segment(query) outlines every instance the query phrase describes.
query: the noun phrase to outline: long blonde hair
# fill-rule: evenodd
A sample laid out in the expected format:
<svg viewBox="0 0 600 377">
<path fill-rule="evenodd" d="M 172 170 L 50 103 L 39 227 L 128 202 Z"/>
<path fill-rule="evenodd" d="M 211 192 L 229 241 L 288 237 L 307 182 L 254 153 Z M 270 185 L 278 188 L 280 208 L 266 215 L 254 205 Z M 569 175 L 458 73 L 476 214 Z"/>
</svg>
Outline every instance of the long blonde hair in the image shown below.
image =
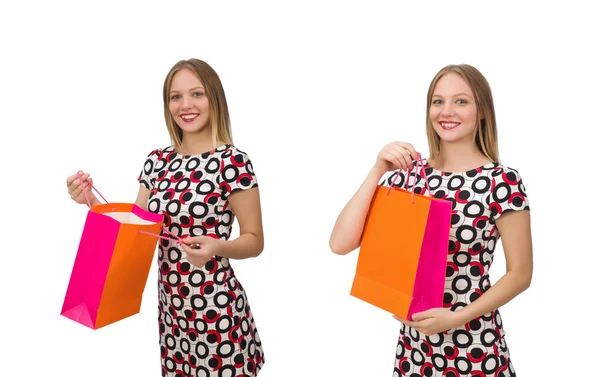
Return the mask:
<svg viewBox="0 0 600 377">
<path fill-rule="evenodd" d="M 439 156 L 441 146 L 439 137 L 435 131 L 429 115 L 432 99 L 434 89 L 441 77 L 449 73 L 455 73 L 461 76 L 469 86 L 473 93 L 479 121 L 475 138 L 476 145 L 481 152 L 489 159 L 496 162 L 500 162 L 499 157 L 497 131 L 494 105 L 490 85 L 484 76 L 475 68 L 466 64 L 449 65 L 441 69 L 432 80 L 427 95 L 426 128 L 430 155 L 430 159 L 434 160 Z"/>
<path fill-rule="evenodd" d="M 170 94 L 172 80 L 175 74 L 179 71 L 186 68 L 191 70 L 199 79 L 204 87 L 206 95 L 209 101 L 209 129 L 212 137 L 213 147 L 216 147 L 217 140 L 228 144 L 233 144 L 229 113 L 226 98 L 222 84 L 218 75 L 214 69 L 204 61 L 195 58 L 187 60 L 181 60 L 174 65 L 166 76 L 163 87 L 164 114 L 167 127 L 173 146 L 181 152 L 183 132 L 177 125 L 169 109 Z"/>
</svg>

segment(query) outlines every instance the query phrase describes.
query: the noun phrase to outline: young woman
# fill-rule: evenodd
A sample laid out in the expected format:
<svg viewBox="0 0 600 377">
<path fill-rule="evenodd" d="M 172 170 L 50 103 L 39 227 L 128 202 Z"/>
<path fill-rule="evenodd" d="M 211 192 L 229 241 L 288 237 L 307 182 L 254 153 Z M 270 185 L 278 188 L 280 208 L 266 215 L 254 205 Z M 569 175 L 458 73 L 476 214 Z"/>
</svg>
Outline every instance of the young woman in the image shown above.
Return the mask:
<svg viewBox="0 0 600 377">
<path fill-rule="evenodd" d="M 515 376 L 498 308 L 528 288 L 532 275 L 532 245 L 530 227 L 529 204 L 521 178 L 517 170 L 501 165 L 498 152 L 495 113 L 491 91 L 487 81 L 479 71 L 468 65 L 451 65 L 442 69 L 431 82 L 427 96 L 427 112 L 426 125 L 430 157 L 424 161 L 426 181 L 412 170 L 419 153 L 409 142 L 392 142 L 382 149 L 364 182 L 339 215 L 330 238 L 330 247 L 335 254 L 346 254 L 359 247 L 364 224 L 373 194 L 378 184 L 389 187 L 395 174 L 399 172 L 395 185 L 403 189 L 409 176 L 409 189 L 415 186 L 415 193 L 430 195 L 425 189 L 427 182 L 434 197 L 451 201 L 453 206 L 444 300 L 443 306 L 415 314 L 408 320 L 397 318 L 402 323 L 398 343 L 394 376 Z M 506 274 L 491 287 L 489 276 L 494 251 L 500 236 L 506 259 Z"/>
<path fill-rule="evenodd" d="M 162 231 L 158 253 L 159 323 L 162 376 L 256 376 L 264 363 L 263 349 L 244 289 L 235 276 L 229 260 L 256 257 L 263 251 L 263 232 L 258 186 L 251 161 L 247 154 L 233 146 L 226 98 L 218 74 L 206 63 L 196 59 L 177 62 L 166 77 L 163 88 L 164 114 L 172 145 L 148 153 L 138 179 L 140 186 L 135 204 L 152 212 L 163 214 L 166 231 Z M 89 195 L 92 206 L 100 203 L 90 189 L 93 183 L 89 173 L 79 172 L 81 180 L 76 173 L 67 179 L 68 191 L 74 201 L 82 204 L 87 203 L 83 189 Z M 235 216 L 239 220 L 240 236 L 232 240 L 228 239 Z M 183 243 L 178 243 L 172 235 L 180 237 Z"/>
</svg>

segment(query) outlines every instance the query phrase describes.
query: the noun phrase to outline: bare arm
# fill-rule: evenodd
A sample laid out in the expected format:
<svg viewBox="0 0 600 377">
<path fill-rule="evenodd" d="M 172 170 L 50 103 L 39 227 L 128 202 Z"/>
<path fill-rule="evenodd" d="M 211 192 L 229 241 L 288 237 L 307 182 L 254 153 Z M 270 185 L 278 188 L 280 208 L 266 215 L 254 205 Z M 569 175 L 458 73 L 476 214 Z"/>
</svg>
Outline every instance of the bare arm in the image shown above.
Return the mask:
<svg viewBox="0 0 600 377">
<path fill-rule="evenodd" d="M 466 323 L 473 319 L 497 309 L 510 301 L 529 287 L 532 278 L 533 268 L 533 261 L 532 242 L 530 226 L 530 214 L 528 210 L 505 213 L 495 222 L 500 233 L 506 260 L 506 273 L 488 290 L 478 299 L 458 312 L 462 319 L 461 323 Z"/>
<path fill-rule="evenodd" d="M 475 301 L 459 310 L 453 312 L 448 308 L 433 308 L 413 315 L 411 320 L 395 317 L 401 322 L 418 330 L 426 335 L 432 335 L 467 323 L 474 319 L 491 312 L 507 303 L 519 294 L 528 288 L 531 281 L 533 268 L 532 245 L 530 229 L 530 214 L 528 210 L 505 213 L 495 222 L 502 236 L 502 242 L 506 258 L 506 273 L 502 278 Z"/>
<path fill-rule="evenodd" d="M 89 174 L 79 170 L 80 179 L 77 173 L 72 175 L 67 178 L 68 193 L 75 202 L 82 204 L 87 204 L 86 193 L 92 207 L 102 204 L 102 203 L 93 193 L 91 186 L 93 186 L 93 181 Z M 137 197 L 135 201 L 135 204 L 145 210 L 147 210 L 148 201 L 151 193 L 142 183 L 140 186 Z"/>
<path fill-rule="evenodd" d="M 368 212 L 373 195 L 377 187 L 379 181 L 385 172 L 397 169 L 401 169 L 406 171 L 412 168 L 412 161 L 411 156 L 417 156 L 417 153 L 411 144 L 400 142 L 392 142 L 387 145 L 379 152 L 376 163 L 370 171 L 358 190 L 344 208 L 338 217 L 331 234 L 329 243 L 331 251 L 336 254 L 345 255 L 359 247 L 366 217 Z"/>
<path fill-rule="evenodd" d="M 140 185 L 137 197 L 135 201 L 135 204 L 141 208 L 145 210 L 147 210 L 148 203 L 151 191 L 144 186 L 144 185 L 140 184 Z"/>
<path fill-rule="evenodd" d="M 232 210 L 237 218 L 240 228 L 240 235 L 235 240 L 223 241 L 219 248 L 218 255 L 233 259 L 244 259 L 258 256 L 262 253 L 264 246 L 264 241 L 261 209 L 259 189 L 258 187 L 250 189 L 231 193 L 228 199 Z"/>
<path fill-rule="evenodd" d="M 375 169 L 371 169 L 360 187 L 343 209 L 336 221 L 330 239 L 329 244 L 332 251 L 336 254 L 345 255 L 359 247 L 365 221 L 370 205 L 372 198 L 382 174 Z"/>
</svg>

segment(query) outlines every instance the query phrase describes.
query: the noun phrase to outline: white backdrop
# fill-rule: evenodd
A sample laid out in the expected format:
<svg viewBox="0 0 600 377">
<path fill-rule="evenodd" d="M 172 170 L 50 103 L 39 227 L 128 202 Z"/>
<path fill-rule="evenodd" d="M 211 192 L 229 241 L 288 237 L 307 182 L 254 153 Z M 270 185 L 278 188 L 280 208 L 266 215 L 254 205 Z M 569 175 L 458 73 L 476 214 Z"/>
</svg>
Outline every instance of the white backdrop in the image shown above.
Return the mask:
<svg viewBox="0 0 600 377">
<path fill-rule="evenodd" d="M 234 269 L 246 289 L 264 345 L 266 360 L 261 376 L 391 376 L 399 325 L 390 315 L 349 296 L 357 255 L 335 256 L 328 249 L 329 234 L 340 210 L 362 181 L 381 147 L 391 140 L 409 141 L 427 156 L 424 126 L 426 89 L 433 75 L 447 63 L 469 63 L 480 69 L 490 82 L 496 103 L 502 163 L 520 171 L 531 201 L 535 259 L 534 278 L 530 289 L 501 309 L 515 368 L 519 376 L 581 375 L 592 367 L 599 334 L 591 305 L 598 293 L 598 254 L 596 214 L 599 67 L 597 40 L 600 30 L 593 12 L 577 0 L 555 5 L 502 2 L 498 7 L 474 1 L 452 2 L 282 2 L 247 1 L 216 5 L 207 1 L 170 1 L 159 7 L 145 2 L 94 2 L 30 1 L 0 5 L 2 147 L 3 165 L 0 188 L 2 197 L 1 334 L 0 375 L 119 376 L 160 376 L 156 304 L 156 263 L 152 266 L 140 314 L 94 332 L 59 315 L 86 216 L 86 207 L 74 204 L 67 195 L 65 178 L 79 169 L 90 171 L 100 192 L 110 201 L 133 201 L 138 190 L 137 177 L 147 152 L 170 143 L 162 115 L 161 85 L 170 67 L 181 58 L 198 57 L 215 67 L 223 82 L 230 107 L 235 144 L 251 156 L 260 185 L 266 242 L 264 253 L 257 259 L 233 262 Z M 491 271 L 493 282 L 505 271 L 501 246 Z"/>
</svg>

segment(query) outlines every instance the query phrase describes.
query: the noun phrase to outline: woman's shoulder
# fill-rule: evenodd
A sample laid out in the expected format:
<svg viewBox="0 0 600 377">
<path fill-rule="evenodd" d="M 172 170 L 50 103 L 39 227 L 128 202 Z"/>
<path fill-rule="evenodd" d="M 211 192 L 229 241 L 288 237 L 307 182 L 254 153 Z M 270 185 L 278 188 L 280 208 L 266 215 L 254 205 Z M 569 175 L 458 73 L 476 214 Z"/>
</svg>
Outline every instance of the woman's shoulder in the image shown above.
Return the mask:
<svg viewBox="0 0 600 377">
<path fill-rule="evenodd" d="M 171 144 L 170 146 L 162 147 L 158 147 L 150 150 L 146 155 L 146 159 L 153 159 L 158 160 L 164 158 L 162 157 L 171 153 L 174 153 L 175 151 L 174 147 Z"/>
<path fill-rule="evenodd" d="M 250 160 L 249 154 L 244 150 L 240 149 L 238 146 L 231 144 L 227 144 L 217 148 L 214 152 L 218 152 L 222 159 L 229 161 L 233 163 L 248 163 Z"/>
<path fill-rule="evenodd" d="M 237 145 L 231 144 L 226 144 L 226 145 L 222 147 L 227 149 L 225 150 L 229 150 L 232 154 L 248 155 L 249 154 L 245 152 L 245 148 L 244 150 L 240 149 Z"/>
<path fill-rule="evenodd" d="M 503 180 L 509 183 L 517 183 L 522 180 L 520 171 L 516 169 L 513 165 L 505 165 L 501 163 L 495 162 L 494 161 L 493 166 L 490 170 L 492 170 L 492 176 L 497 180 Z"/>
</svg>

